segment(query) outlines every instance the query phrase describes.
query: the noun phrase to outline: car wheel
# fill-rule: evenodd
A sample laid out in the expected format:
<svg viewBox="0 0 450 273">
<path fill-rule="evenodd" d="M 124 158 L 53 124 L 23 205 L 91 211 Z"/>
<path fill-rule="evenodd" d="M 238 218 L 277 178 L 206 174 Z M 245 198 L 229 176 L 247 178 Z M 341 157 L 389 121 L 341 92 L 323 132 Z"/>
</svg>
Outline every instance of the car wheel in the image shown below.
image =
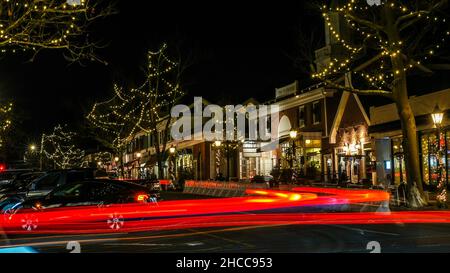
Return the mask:
<svg viewBox="0 0 450 273">
<path fill-rule="evenodd" d="M 38 227 L 39 220 L 38 219 L 35 215 L 31 214 L 32 215 L 25 215 L 21 220 L 21 226 L 23 230 L 30 231 L 36 230 Z"/>
<path fill-rule="evenodd" d="M 124 220 L 123 216 L 115 213 L 113 214 L 111 214 L 108 219 L 107 222 L 108 227 L 114 230 L 118 230 L 121 229 L 124 225 Z"/>
</svg>

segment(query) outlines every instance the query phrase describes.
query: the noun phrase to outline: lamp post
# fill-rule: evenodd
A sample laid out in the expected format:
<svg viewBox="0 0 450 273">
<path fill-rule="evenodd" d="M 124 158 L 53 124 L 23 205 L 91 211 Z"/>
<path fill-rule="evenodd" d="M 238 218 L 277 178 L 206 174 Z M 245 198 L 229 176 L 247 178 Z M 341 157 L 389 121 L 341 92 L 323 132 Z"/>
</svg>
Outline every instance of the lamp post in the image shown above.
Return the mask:
<svg viewBox="0 0 450 273">
<path fill-rule="evenodd" d="M 292 142 L 292 155 L 290 161 L 290 167 L 292 171 L 292 174 L 291 179 L 295 179 L 297 178 L 296 169 L 294 169 L 294 161 L 296 161 L 296 142 L 297 136 L 298 134 L 296 130 L 291 130 L 289 134 L 290 138 Z"/>
<path fill-rule="evenodd" d="M 170 162 L 170 173 L 172 181 L 175 183 L 176 177 L 176 158 L 175 160 L 176 148 L 173 146 L 172 145 L 169 149 L 170 159 L 169 164 Z"/>
<path fill-rule="evenodd" d="M 291 159 L 290 164 L 291 169 L 293 169 L 294 166 L 293 166 L 295 158 L 296 158 L 296 146 L 295 142 L 297 137 L 297 131 L 293 130 L 289 133 L 292 144 L 292 155 Z"/>
<path fill-rule="evenodd" d="M 137 153 L 136 156 L 137 156 L 138 164 L 138 179 L 142 178 L 141 177 L 141 169 L 140 160 L 142 156 L 142 155 L 141 153 Z"/>
<path fill-rule="evenodd" d="M 438 174 L 439 179 L 438 184 L 438 192 L 437 197 L 438 206 L 442 208 L 446 208 L 447 206 L 446 201 L 447 203 L 447 193 L 446 189 L 447 189 L 446 177 L 443 177 L 443 171 L 444 167 L 443 164 L 442 159 L 445 154 L 440 150 L 442 149 L 441 144 L 441 128 L 443 120 L 444 114 L 437 104 L 436 106 L 432 114 L 431 114 L 433 122 L 437 132 L 437 152 L 436 152 L 438 168 L 439 176 Z"/>
</svg>

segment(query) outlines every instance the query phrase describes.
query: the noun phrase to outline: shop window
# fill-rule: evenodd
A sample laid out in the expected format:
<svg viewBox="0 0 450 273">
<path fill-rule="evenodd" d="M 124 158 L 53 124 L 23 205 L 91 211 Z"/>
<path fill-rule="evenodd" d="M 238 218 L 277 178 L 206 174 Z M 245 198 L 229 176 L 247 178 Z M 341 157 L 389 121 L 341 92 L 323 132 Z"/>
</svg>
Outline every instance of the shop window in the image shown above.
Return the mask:
<svg viewBox="0 0 450 273">
<path fill-rule="evenodd" d="M 429 179 L 429 148 L 428 135 L 426 135 L 421 137 L 421 141 L 422 157 L 422 163 L 423 169 L 422 167 L 423 173 L 423 181 L 427 184 L 429 184 L 430 180 Z"/>
<path fill-rule="evenodd" d="M 446 151 L 447 149 L 446 156 L 446 161 L 447 183 L 449 183 L 450 181 L 450 131 L 447 131 L 446 134 Z"/>
<path fill-rule="evenodd" d="M 402 138 L 394 138 L 392 141 L 393 148 L 394 162 L 393 166 L 394 181 L 397 185 L 401 183 L 406 182 L 407 178 L 406 171 L 406 167 L 402 145 Z"/>
<path fill-rule="evenodd" d="M 306 123 L 306 114 L 305 107 L 304 105 L 299 107 L 299 128 L 301 128 L 305 127 Z"/>
<path fill-rule="evenodd" d="M 321 102 L 317 101 L 312 104 L 313 120 L 313 124 L 315 125 L 320 124 L 321 120 L 321 110 L 320 103 Z"/>
</svg>

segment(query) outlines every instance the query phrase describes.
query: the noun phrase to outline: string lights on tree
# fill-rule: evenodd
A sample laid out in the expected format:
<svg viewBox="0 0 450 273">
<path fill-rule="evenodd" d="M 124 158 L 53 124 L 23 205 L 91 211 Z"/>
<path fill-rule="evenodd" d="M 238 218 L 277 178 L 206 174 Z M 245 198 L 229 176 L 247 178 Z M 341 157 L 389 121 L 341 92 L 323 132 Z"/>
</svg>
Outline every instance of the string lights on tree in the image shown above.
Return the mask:
<svg viewBox="0 0 450 273">
<path fill-rule="evenodd" d="M 23 0 L 19 1 L 11 0 L 0 0 L 0 51 L 3 53 L 13 53 L 30 50 L 36 53 L 43 49 L 61 49 L 65 51 L 65 57 L 71 61 L 77 61 L 83 58 L 97 59 L 92 51 L 99 45 L 89 39 L 88 30 L 90 24 L 99 18 L 107 15 L 112 12 L 112 8 L 105 4 L 101 4 L 100 1 L 82 0 Z"/>
<path fill-rule="evenodd" d="M 420 171 L 419 153 L 415 120 L 408 98 L 407 76 L 411 71 L 432 72 L 433 63 L 439 61 L 440 53 L 448 50 L 448 42 L 450 38 L 448 13 L 444 10 L 447 6 L 447 0 L 414 1 L 397 1 L 389 0 L 370 5 L 367 0 L 349 0 L 320 7 L 333 44 L 341 46 L 342 50 L 339 54 L 331 54 L 328 62 L 319 70 L 314 71 L 312 77 L 325 83 L 328 87 L 361 95 L 369 95 L 382 96 L 390 99 L 396 104 L 401 122 L 404 139 L 404 147 L 407 170 L 408 202 L 411 207 L 419 207 L 425 205 L 425 199 Z M 345 35 L 341 22 L 345 24 L 349 35 Z M 352 84 L 358 84 L 362 88 L 357 88 Z M 340 84 L 342 80 L 346 80 L 346 84 Z M 341 20 L 338 25 L 335 20 Z"/>
<path fill-rule="evenodd" d="M 8 103 L 4 105 L 0 105 L 0 147 L 4 146 L 3 145 L 5 136 L 10 129 L 11 129 L 12 121 L 11 122 L 12 117 L 13 103 Z"/>
<path fill-rule="evenodd" d="M 170 110 L 183 94 L 180 85 L 180 79 L 182 68 L 179 63 L 171 60 L 167 55 L 167 46 L 165 43 L 158 51 L 154 52 L 149 51 L 147 55 L 147 62 L 145 79 L 142 85 L 136 88 L 126 89 L 114 84 L 114 96 L 109 100 L 95 104 L 92 109 L 87 118 L 94 126 L 114 136 L 113 142 L 115 147 L 120 147 L 124 146 L 135 137 L 136 134 L 142 132 L 148 135 L 153 135 L 153 144 L 159 166 L 160 178 L 163 174 L 163 170 L 162 165 L 167 153 L 166 149 L 170 134 L 170 126 L 172 121 L 170 117 Z"/>
<path fill-rule="evenodd" d="M 79 167 L 83 167 L 84 163 L 85 152 L 77 147 L 74 143 L 77 134 L 73 132 L 67 130 L 67 126 L 56 126 L 51 134 L 42 134 L 41 141 L 41 151 L 42 156 L 53 162 L 54 166 L 59 169 L 65 169 Z"/>
</svg>

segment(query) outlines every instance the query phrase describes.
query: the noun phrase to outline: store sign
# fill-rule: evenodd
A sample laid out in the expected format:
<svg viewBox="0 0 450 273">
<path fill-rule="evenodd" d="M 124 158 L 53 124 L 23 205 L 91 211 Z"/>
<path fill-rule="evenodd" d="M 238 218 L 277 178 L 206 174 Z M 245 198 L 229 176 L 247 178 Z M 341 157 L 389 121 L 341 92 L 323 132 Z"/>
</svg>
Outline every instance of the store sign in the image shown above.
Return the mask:
<svg viewBox="0 0 450 273">
<path fill-rule="evenodd" d="M 277 88 L 276 91 L 276 96 L 277 100 L 279 98 L 285 97 L 290 95 L 295 94 L 298 89 L 298 81 L 295 81 L 295 82 L 291 84 L 281 88 Z"/>
</svg>

